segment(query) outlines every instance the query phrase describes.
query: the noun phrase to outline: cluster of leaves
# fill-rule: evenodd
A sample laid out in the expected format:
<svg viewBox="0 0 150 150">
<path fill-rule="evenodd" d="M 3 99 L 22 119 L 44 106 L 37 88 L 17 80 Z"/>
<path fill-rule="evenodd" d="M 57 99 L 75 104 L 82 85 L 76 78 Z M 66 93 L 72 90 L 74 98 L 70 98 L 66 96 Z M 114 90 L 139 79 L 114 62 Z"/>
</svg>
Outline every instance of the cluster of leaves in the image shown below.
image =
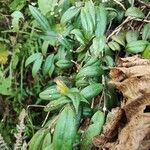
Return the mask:
<svg viewBox="0 0 150 150">
<path fill-rule="evenodd" d="M 141 11 L 136 5 L 133 0 L 119 2 L 119 4 L 111 1 L 105 2 L 88 0 L 90 1 L 57 0 L 37 0 L 39 2 L 28 5 L 25 0 L 20 1 L 14 0 L 11 4 L 9 9 L 13 12 L 11 15 L 12 20 L 8 30 L 3 31 L 4 36 L 0 39 L 1 43 L 0 60 L 1 67 L 0 78 L 0 92 L 3 98 L 8 97 L 5 105 L 9 106 L 12 99 L 13 111 L 20 112 L 21 108 L 31 104 L 44 104 L 44 111 L 34 112 L 27 116 L 27 127 L 25 134 L 30 138 L 31 133 L 34 135 L 29 143 L 29 149 L 32 150 L 61 149 L 68 150 L 74 148 L 86 150 L 92 149 L 92 140 L 94 136 L 101 133 L 107 116 L 106 110 L 111 110 L 114 106 L 118 104 L 118 97 L 114 88 L 107 85 L 109 78 L 108 72 L 110 68 L 114 66 L 115 62 L 115 54 L 120 55 L 124 54 L 128 55 L 132 54 L 143 53 L 143 57 L 150 58 L 150 24 L 145 24 L 143 28 L 135 31 L 125 30 L 109 37 L 110 31 L 114 29 L 113 25 L 114 21 L 117 24 L 121 23 L 125 16 L 133 21 L 137 19 L 141 22 L 148 10 Z M 45 113 L 48 113 L 42 128 L 39 129 L 39 123 L 44 119 Z M 34 134 L 33 131 L 38 128 L 39 130 Z M 35 120 L 36 127 L 32 126 Z M 35 7 L 37 3 L 39 8 Z M 38 122 L 34 117 L 39 119 Z M 11 132 L 14 133 L 13 129 Z M 9 60 L 9 65 L 7 64 Z"/>
</svg>

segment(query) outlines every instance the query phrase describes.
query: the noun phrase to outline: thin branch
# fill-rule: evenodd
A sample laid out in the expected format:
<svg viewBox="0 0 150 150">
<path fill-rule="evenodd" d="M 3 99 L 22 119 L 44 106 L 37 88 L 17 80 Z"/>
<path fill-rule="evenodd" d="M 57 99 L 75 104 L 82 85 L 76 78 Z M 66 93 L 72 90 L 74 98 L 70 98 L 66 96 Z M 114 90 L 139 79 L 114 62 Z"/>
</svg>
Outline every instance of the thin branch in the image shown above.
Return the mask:
<svg viewBox="0 0 150 150">
<path fill-rule="evenodd" d="M 126 10 L 125 6 L 120 2 L 117 0 L 112 0 L 119 5 L 125 10 Z"/>
<path fill-rule="evenodd" d="M 141 0 L 138 0 L 139 3 L 143 5 L 144 5 L 150 9 L 150 3 L 146 3 Z"/>
</svg>

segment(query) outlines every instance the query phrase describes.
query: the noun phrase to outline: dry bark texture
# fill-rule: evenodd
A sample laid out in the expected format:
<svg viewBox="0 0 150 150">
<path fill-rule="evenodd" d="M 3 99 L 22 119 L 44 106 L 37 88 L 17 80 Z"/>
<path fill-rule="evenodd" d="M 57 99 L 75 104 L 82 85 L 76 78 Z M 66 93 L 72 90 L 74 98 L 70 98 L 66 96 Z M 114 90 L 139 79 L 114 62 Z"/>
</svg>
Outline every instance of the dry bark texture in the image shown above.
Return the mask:
<svg viewBox="0 0 150 150">
<path fill-rule="evenodd" d="M 110 72 L 110 76 L 112 77 L 112 81 L 110 83 L 116 86 L 119 91 L 123 94 L 124 98 L 121 108 L 117 108 L 115 113 L 113 119 L 106 123 L 102 134 L 95 137 L 93 141 L 94 145 L 100 147 L 104 149 L 117 150 L 150 150 L 150 114 L 148 110 L 150 106 L 150 60 L 141 58 L 137 55 L 132 57 L 122 58 L 119 59 L 117 67 L 113 68 Z"/>
</svg>

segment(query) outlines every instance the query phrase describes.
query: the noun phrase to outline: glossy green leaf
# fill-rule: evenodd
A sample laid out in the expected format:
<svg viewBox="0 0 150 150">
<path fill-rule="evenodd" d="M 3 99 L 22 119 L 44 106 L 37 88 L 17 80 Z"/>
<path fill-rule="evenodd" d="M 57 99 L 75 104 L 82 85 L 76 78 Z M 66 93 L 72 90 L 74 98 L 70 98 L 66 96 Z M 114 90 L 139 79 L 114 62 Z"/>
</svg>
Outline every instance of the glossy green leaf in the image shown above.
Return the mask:
<svg viewBox="0 0 150 150">
<path fill-rule="evenodd" d="M 43 58 L 43 56 L 42 56 L 38 59 L 36 59 L 33 65 L 32 70 L 32 76 L 35 77 L 37 73 L 40 69 L 42 64 Z"/>
<path fill-rule="evenodd" d="M 101 133 L 103 125 L 105 121 L 105 116 L 103 112 L 97 111 L 94 115 L 91 120 L 91 121 L 94 123 L 90 125 L 84 133 L 82 137 L 81 150 L 90 150 L 92 147 L 92 141 L 94 137 L 95 136 Z"/>
<path fill-rule="evenodd" d="M 73 6 L 71 7 L 65 12 L 61 18 L 61 23 L 65 23 L 69 21 L 70 20 L 80 12 L 80 8 L 78 7 Z"/>
<path fill-rule="evenodd" d="M 52 86 L 46 89 L 42 92 L 39 94 L 39 97 L 43 100 L 55 100 L 61 97 L 61 95 L 58 91 L 55 85 L 53 86 Z"/>
<path fill-rule="evenodd" d="M 98 6 L 96 8 L 96 28 L 95 33 L 97 37 L 102 36 L 103 36 L 106 30 L 107 24 L 107 13 L 105 7 L 102 5 Z"/>
<path fill-rule="evenodd" d="M 56 64 L 59 68 L 64 69 L 68 69 L 72 66 L 72 62 L 68 60 L 64 59 L 65 60 L 60 60 L 56 62 Z"/>
<path fill-rule="evenodd" d="M 150 42 L 149 44 L 146 48 L 143 53 L 143 57 L 149 59 L 150 59 Z"/>
<path fill-rule="evenodd" d="M 125 16 L 129 16 L 139 18 L 143 18 L 146 16 L 144 14 L 139 8 L 135 7 L 131 7 L 127 9 L 125 15 Z"/>
<path fill-rule="evenodd" d="M 45 61 L 43 66 L 43 70 L 41 71 L 43 71 L 43 75 L 44 75 L 48 74 L 50 69 L 51 69 L 54 59 L 54 54 L 52 54 L 48 56 Z"/>
<path fill-rule="evenodd" d="M 87 100 L 90 100 L 96 96 L 101 92 L 103 88 L 102 84 L 98 83 L 94 83 L 92 84 L 91 84 L 83 89 L 81 90 L 80 94 L 84 96 Z"/>
<path fill-rule="evenodd" d="M 70 102 L 70 101 L 67 97 L 63 96 L 61 97 L 56 100 L 50 102 L 50 103 L 45 106 L 44 111 L 48 112 L 51 111 L 59 109 L 65 105 L 66 104 Z"/>
<path fill-rule="evenodd" d="M 93 43 L 90 48 L 91 55 L 97 56 L 98 57 L 103 51 L 105 47 L 106 43 L 106 37 L 102 36 L 100 37 L 96 37 L 93 39 Z"/>
<path fill-rule="evenodd" d="M 50 30 L 50 26 L 48 21 L 47 20 L 41 13 L 37 8 L 30 5 L 29 4 L 29 9 L 31 13 L 34 18 L 38 23 L 43 30 L 45 31 L 49 31 Z"/>
<path fill-rule="evenodd" d="M 102 75 L 103 73 L 103 69 L 101 67 L 97 66 L 88 66 L 84 68 L 81 68 L 81 70 L 79 70 L 79 72 L 76 77 L 78 80 L 78 78 L 91 77 L 98 77 Z"/>
<path fill-rule="evenodd" d="M 139 53 L 144 51 L 146 47 L 149 43 L 148 41 L 142 40 L 137 40 L 139 41 L 134 41 L 127 44 L 126 46 L 126 50 L 129 52 L 134 54 Z"/>
<path fill-rule="evenodd" d="M 57 121 L 57 123 L 54 131 L 53 142 L 53 149 L 57 150 L 61 148 L 61 150 L 72 150 L 73 148 L 73 143 L 75 139 L 76 133 L 76 119 L 75 114 L 71 107 L 71 106 L 67 105 L 61 113 Z"/>
<path fill-rule="evenodd" d="M 76 113 L 78 113 L 80 102 L 82 98 L 80 94 L 77 92 L 70 92 L 65 96 L 69 97 L 72 102 L 74 107 L 75 107 Z"/>
<path fill-rule="evenodd" d="M 147 40 L 150 39 L 150 23 L 149 23 L 145 25 L 143 30 L 142 37 L 143 40 Z"/>
<path fill-rule="evenodd" d="M 137 31 L 128 31 L 126 34 L 126 39 L 127 43 L 129 43 L 133 41 L 137 41 L 139 36 L 139 32 Z"/>
</svg>

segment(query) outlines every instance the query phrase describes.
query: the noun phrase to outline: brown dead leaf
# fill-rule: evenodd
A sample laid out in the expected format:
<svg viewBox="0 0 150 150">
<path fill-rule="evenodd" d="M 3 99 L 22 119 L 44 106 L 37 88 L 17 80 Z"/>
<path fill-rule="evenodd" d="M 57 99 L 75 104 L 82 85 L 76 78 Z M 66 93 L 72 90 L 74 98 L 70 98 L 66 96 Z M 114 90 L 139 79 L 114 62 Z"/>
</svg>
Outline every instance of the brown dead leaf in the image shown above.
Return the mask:
<svg viewBox="0 0 150 150">
<path fill-rule="evenodd" d="M 116 116 L 113 121 L 108 122 L 105 126 L 102 134 L 95 137 L 93 141 L 94 144 L 99 147 L 106 148 L 112 150 L 150 150 L 150 113 L 144 113 L 146 106 L 150 106 L 150 60 L 146 59 L 143 59 L 136 55 L 132 57 L 122 58 L 118 61 L 118 65 L 119 67 L 112 68 L 110 72 L 110 76 L 112 77 L 112 81 L 110 83 L 116 86 L 119 91 L 123 94 L 124 98 L 123 104 L 122 105 L 120 109 L 121 110 L 117 112 Z M 126 123 L 125 121 L 122 127 L 122 121 L 126 118 Z M 120 112 L 125 112 L 121 114 Z M 116 141 L 116 137 L 118 137 L 117 139 Z"/>
<path fill-rule="evenodd" d="M 117 65 L 118 63 L 118 67 L 128 67 L 142 65 L 149 65 L 150 64 L 150 60 L 146 59 L 148 60 L 145 59 L 142 59 L 141 56 L 137 55 L 133 55 L 135 56 L 123 58 L 119 58 Z"/>
<path fill-rule="evenodd" d="M 137 116 L 133 117 L 132 117 L 131 121 L 123 128 L 119 134 L 117 142 L 109 149 L 112 150 L 144 150 L 149 150 L 150 148 L 150 142 L 145 145 L 143 144 L 145 143 L 149 141 L 150 141 L 150 114 L 148 113 L 141 113 L 141 112 L 135 115 Z"/>
</svg>

